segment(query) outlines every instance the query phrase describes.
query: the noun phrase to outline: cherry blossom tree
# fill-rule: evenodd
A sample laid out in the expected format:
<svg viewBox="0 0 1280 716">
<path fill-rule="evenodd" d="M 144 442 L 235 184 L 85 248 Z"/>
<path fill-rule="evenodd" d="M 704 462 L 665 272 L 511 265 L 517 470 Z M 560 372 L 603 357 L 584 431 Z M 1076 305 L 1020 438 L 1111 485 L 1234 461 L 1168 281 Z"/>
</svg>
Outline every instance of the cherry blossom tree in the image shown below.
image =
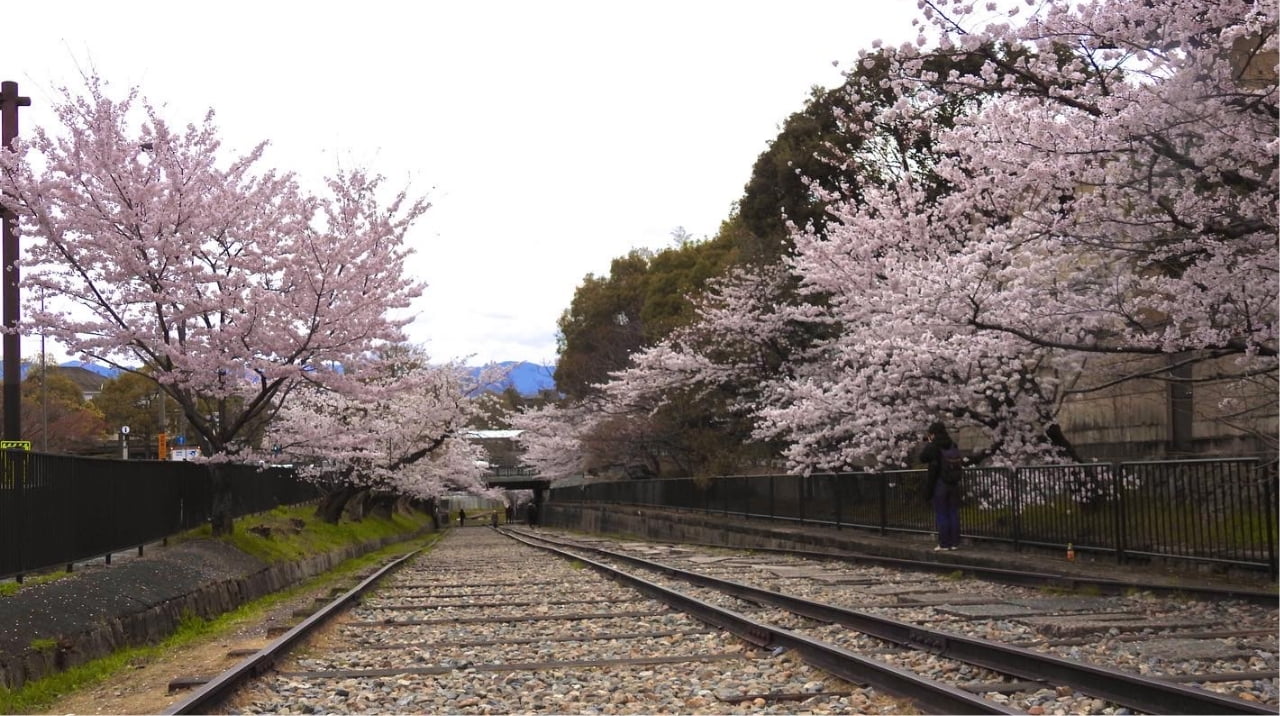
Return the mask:
<svg viewBox="0 0 1280 716">
<path fill-rule="evenodd" d="M 405 308 L 421 287 L 404 277 L 405 231 L 427 207 L 400 194 L 385 206 L 378 199 L 381 180 L 356 170 L 327 180 L 328 196 L 307 195 L 291 175 L 255 171 L 266 145 L 220 166 L 220 144 L 210 113 L 202 125 L 175 132 L 134 91 L 121 101 L 109 99 L 102 81 L 90 78 L 86 97 L 66 91 L 57 109 L 62 136 L 41 127 L 3 162 L 4 191 L 21 217 L 28 241 L 24 284 L 72 302 L 70 308 L 32 312 L 28 327 L 38 325 L 74 352 L 130 372 L 150 365 L 162 386 L 178 401 L 210 454 L 235 452 L 246 427 L 298 381 L 341 383 L 339 367 L 381 341 L 399 339 L 401 323 L 387 318 L 388 309 Z M 199 398 L 215 401 L 214 416 L 200 409 Z M 134 126 L 139 107 L 145 116 Z"/>
<path fill-rule="evenodd" d="M 468 424 L 478 412 L 472 397 L 477 385 L 463 366 L 452 364 L 435 366 L 418 350 L 386 351 L 380 361 L 367 363 L 351 378 L 363 387 L 360 391 L 335 391 L 314 384 L 300 388 L 283 407 L 265 436 L 278 458 L 294 462 L 302 475 L 334 489 L 318 510 L 324 518 L 335 522 L 347 502 L 359 495 L 403 497 L 433 502 L 450 490 L 497 496 L 481 482 L 484 450 L 467 439 Z"/>
<path fill-rule="evenodd" d="M 705 312 L 696 330 L 640 355 L 609 391 L 631 402 L 694 385 L 732 385 L 758 423 L 757 437 L 785 439 L 791 468 L 802 471 L 904 462 L 919 443 L 920 428 L 940 416 L 980 437 L 998 463 L 1071 457 L 1056 420 L 1065 399 L 1135 380 L 1276 385 L 1276 19 L 1274 6 L 1237 0 L 1100 0 L 1036 4 L 1029 18 L 981 20 L 997 3 L 922 2 L 938 42 L 927 40 L 866 55 L 849 79 L 843 171 L 864 178 L 856 187 L 811 187 L 832 217 L 821 227 L 794 227 L 795 253 L 787 262 L 803 300 L 777 302 L 787 310 L 763 310 L 726 292 L 727 312 Z M 780 371 L 753 373 L 741 350 L 775 337 L 779 317 L 812 326 L 812 341 L 792 350 Z M 1243 400 L 1229 395 L 1223 406 L 1235 420 Z M 699 331 L 713 340 L 687 340 Z"/>
<path fill-rule="evenodd" d="M 521 461 L 545 477 L 553 478 L 582 475 L 590 468 L 588 438 L 602 416 L 602 411 L 591 407 L 596 401 L 584 400 L 564 405 L 550 404 L 527 409 L 511 415 L 509 419 L 512 427 L 521 431 L 516 440 L 523 451 Z"/>
<path fill-rule="evenodd" d="M 880 381 L 865 381 L 856 370 L 833 373 L 815 396 L 803 394 L 812 384 L 783 391 L 787 410 L 770 418 L 780 425 L 829 404 L 832 390 L 874 413 L 871 424 L 892 425 L 905 406 L 919 420 L 934 410 L 973 425 L 976 400 L 958 401 L 942 385 L 972 392 L 981 401 L 1019 384 L 1019 399 L 1002 401 L 1016 418 L 1000 430 L 986 424 L 986 435 L 1011 458 L 1037 455 L 1038 438 L 1064 394 L 1141 378 L 1181 379 L 1170 367 L 1197 365 L 1195 380 L 1237 379 L 1276 372 L 1276 280 L 1275 9 L 1249 2 L 1115 1 L 1078 4 L 1049 3 L 1021 24 L 992 23 L 972 32 L 961 24 L 975 13 L 973 4 L 942 2 L 924 4 L 943 41 L 932 53 L 908 45 L 889 55 L 900 101 L 877 115 L 885 122 L 909 116 L 937 139 L 937 162 L 926 172 L 902 171 L 894 182 L 866 188 L 856 200 L 833 205 L 838 222 L 822 235 L 798 233 L 794 269 L 807 286 L 829 297 L 843 329 L 839 344 L 860 367 L 889 356 Z M 939 76 L 922 69 L 937 52 L 983 59 L 978 73 Z M 930 109 L 966 97 L 974 108 L 945 129 L 930 123 Z M 1269 58 L 1272 81 L 1254 84 L 1241 77 L 1240 48 L 1248 58 Z M 964 381 L 938 380 L 902 396 L 913 375 L 947 376 Z M 942 358 L 950 364 L 945 370 L 921 366 Z M 1152 357 L 1152 361 L 1117 361 L 1115 357 Z"/>
<path fill-rule="evenodd" d="M 732 434 L 746 443 L 760 436 L 753 424 L 766 387 L 804 363 L 814 337 L 829 328 L 825 313 L 819 307 L 794 301 L 794 281 L 781 265 L 738 267 L 711 283 L 704 292 L 693 298 L 696 321 L 678 329 L 656 345 L 633 354 L 629 367 L 611 374 L 611 379 L 599 388 L 615 414 L 632 414 L 637 420 L 666 411 L 678 411 L 684 405 L 716 405 L 714 429 Z M 764 450 L 740 451 L 729 463 L 770 461 L 777 448 L 764 442 Z M 731 464 L 735 470 L 756 467 L 750 464 Z"/>
<path fill-rule="evenodd" d="M 401 340 L 404 320 L 389 317 L 421 293 L 421 286 L 404 275 L 407 231 L 428 205 L 401 192 L 387 195 L 381 178 L 360 170 L 342 171 L 327 180 L 322 192 L 305 191 L 292 174 L 260 169 L 266 144 L 234 157 L 223 149 L 210 111 L 201 123 L 174 128 L 135 90 L 113 99 L 101 78 L 88 77 L 82 94 L 64 88 L 54 108 L 58 126 L 39 128 L 0 156 L 0 186 L 6 206 L 20 216 L 25 252 L 23 286 L 50 298 L 45 311 L 28 305 L 22 330 L 40 330 L 85 359 L 150 376 L 177 402 L 211 460 L 224 460 L 245 452 L 291 391 L 302 384 L 342 391 L 360 387 L 344 375 L 372 348 Z M 229 519 L 215 521 L 215 530 L 230 530 Z"/>
<path fill-rule="evenodd" d="M 695 301 L 696 322 L 674 330 L 665 340 L 632 355 L 630 367 L 614 372 L 609 380 L 592 386 L 591 397 L 519 415 L 513 422 L 524 431 L 520 439 L 526 451 L 524 460 L 546 474 L 621 473 L 631 476 L 655 476 L 673 470 L 680 475 L 708 475 L 771 464 L 774 445 L 742 444 L 750 441 L 752 430 L 748 407 L 766 375 L 775 375 L 794 354 L 804 329 L 793 315 L 804 315 L 808 307 L 780 306 L 772 301 L 791 279 L 778 266 L 763 271 L 741 270 L 713 283 L 713 290 Z"/>
<path fill-rule="evenodd" d="M 1242 356 L 1245 371 L 1276 354 L 1275 293 L 1276 166 L 1275 7 L 1241 0 L 1112 1 L 1081 4 L 1050 3 L 1020 27 L 992 24 L 979 33 L 963 32 L 959 23 L 972 8 L 962 3 L 930 3 L 936 24 L 946 32 L 940 52 L 975 54 L 986 60 L 977 76 L 921 77 L 919 57 L 908 51 L 896 58 L 900 87 L 932 86 L 913 97 L 918 104 L 940 94 L 995 97 L 942 138 L 947 158 L 934 170 L 956 190 L 929 203 L 905 191 L 892 198 L 895 205 L 854 211 L 846 224 L 872 236 L 889 228 L 923 248 L 953 251 L 956 264 L 967 264 L 964 324 L 1043 346 L 1087 353 L 1158 355 L 1200 351 L 1203 357 Z M 1241 53 L 1270 64 L 1271 82 L 1256 85 L 1242 78 L 1243 65 L 1232 56 Z M 1024 48 L 998 55 L 993 46 Z"/>
</svg>

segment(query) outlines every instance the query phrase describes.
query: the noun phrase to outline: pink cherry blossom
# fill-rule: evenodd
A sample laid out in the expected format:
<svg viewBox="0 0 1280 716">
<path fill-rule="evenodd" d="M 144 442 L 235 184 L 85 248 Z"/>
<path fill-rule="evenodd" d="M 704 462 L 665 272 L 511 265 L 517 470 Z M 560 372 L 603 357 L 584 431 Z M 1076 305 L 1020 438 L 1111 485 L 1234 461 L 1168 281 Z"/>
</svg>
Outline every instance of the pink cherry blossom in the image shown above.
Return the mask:
<svg viewBox="0 0 1280 716">
<path fill-rule="evenodd" d="M 298 385 L 316 385 L 340 392 L 360 387 L 344 374 L 372 349 L 401 340 L 402 321 L 389 317 L 421 293 L 421 286 L 404 274 L 408 230 L 427 208 L 425 201 L 385 190 L 383 180 L 358 169 L 336 173 L 319 192 L 305 191 L 293 175 L 262 168 L 265 143 L 240 156 L 224 151 L 210 112 L 201 123 L 174 128 L 135 90 L 113 99 L 105 81 L 90 76 L 82 93 L 64 89 L 55 106 L 56 126 L 36 127 L 9 152 L 0 152 L 0 186 L 6 206 L 20 216 L 23 248 L 24 332 L 41 332 L 81 357 L 131 371 L 146 368 L 182 408 L 187 424 L 199 434 L 207 455 L 226 455 L 250 448 L 253 435 Z"/>
<path fill-rule="evenodd" d="M 868 56 L 849 76 L 845 131 L 853 138 L 843 162 L 869 180 L 843 194 L 813 186 L 814 196 L 828 202 L 832 219 L 824 228 L 794 227 L 795 251 L 784 266 L 748 271 L 722 281 L 703 299 L 699 322 L 642 352 L 604 388 L 609 410 L 645 410 L 691 390 L 728 390 L 739 398 L 735 408 L 753 417 L 759 439 L 782 440 L 790 468 L 800 472 L 906 463 L 929 421 L 945 419 L 968 446 L 1000 463 L 1057 460 L 1070 456 L 1056 425 L 1065 402 L 1128 382 L 1174 380 L 1209 386 L 1224 396 L 1216 421 L 1267 426 L 1274 441 L 1277 364 L 1277 21 L 1275 4 L 1238 0 L 1106 0 L 1037 3 L 1014 24 L 976 20 L 973 3 L 925 0 L 925 18 L 939 38 L 936 47 L 904 46 L 880 51 L 887 75 Z"/>
</svg>

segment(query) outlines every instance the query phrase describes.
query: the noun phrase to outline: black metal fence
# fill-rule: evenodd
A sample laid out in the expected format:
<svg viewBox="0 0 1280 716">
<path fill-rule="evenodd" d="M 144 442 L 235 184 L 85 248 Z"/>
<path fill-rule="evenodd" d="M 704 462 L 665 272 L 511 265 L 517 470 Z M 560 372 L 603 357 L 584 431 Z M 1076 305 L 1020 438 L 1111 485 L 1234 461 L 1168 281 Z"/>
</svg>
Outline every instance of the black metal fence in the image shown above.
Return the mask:
<svg viewBox="0 0 1280 716">
<path fill-rule="evenodd" d="M 1277 571 L 1277 465 L 1253 459 L 1215 460 L 1107 463 L 1009 468 L 973 468 L 966 470 L 961 511 L 962 534 L 969 539 L 1005 542 L 1016 548 L 1031 546 L 1065 549 L 1069 543 L 1077 552 L 1110 553 L 1121 561 L 1136 556 L 1178 559 Z M 550 500 L 560 502 L 584 501 L 673 507 L 742 516 L 771 518 L 890 532 L 933 533 L 933 512 L 925 496 L 925 470 L 872 473 L 734 476 L 697 480 L 686 478 L 593 483 L 550 490 Z"/>
<path fill-rule="evenodd" d="M 8 577 L 128 550 L 209 522 L 213 501 L 209 466 L 187 462 L 129 461 L 43 454 L 14 451 L 0 452 L 0 577 Z M 281 468 L 260 469 L 251 465 L 221 465 L 230 477 L 233 517 L 313 500 L 320 495 L 318 488 L 296 478 L 292 470 Z"/>
</svg>

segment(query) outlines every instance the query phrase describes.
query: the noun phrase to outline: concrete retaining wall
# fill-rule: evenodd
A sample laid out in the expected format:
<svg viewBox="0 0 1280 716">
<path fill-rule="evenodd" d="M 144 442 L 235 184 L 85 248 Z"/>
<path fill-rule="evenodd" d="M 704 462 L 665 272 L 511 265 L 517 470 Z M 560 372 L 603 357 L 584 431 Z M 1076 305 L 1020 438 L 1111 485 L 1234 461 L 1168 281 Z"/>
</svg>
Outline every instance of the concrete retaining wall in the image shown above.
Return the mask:
<svg viewBox="0 0 1280 716">
<path fill-rule="evenodd" d="M 218 542 L 184 544 L 132 563 L 27 588 L 0 600 L 0 685 L 11 689 L 126 648 L 156 643 L 174 633 L 185 616 L 214 618 L 254 600 L 297 585 L 344 562 L 412 537 L 379 539 L 294 562 L 267 565 Z"/>
</svg>

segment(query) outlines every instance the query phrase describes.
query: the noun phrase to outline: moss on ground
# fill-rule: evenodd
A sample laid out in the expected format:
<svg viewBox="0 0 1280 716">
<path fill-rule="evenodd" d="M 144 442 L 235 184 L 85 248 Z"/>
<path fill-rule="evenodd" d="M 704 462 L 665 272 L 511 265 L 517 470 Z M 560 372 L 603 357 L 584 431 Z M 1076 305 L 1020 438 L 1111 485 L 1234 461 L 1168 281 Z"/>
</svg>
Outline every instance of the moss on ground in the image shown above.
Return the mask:
<svg viewBox="0 0 1280 716">
<path fill-rule="evenodd" d="M 405 536 L 425 529 L 430 523 L 430 516 L 424 512 L 395 513 L 389 518 L 367 517 L 359 521 L 343 520 L 336 524 L 326 523 L 314 517 L 314 508 L 307 506 L 283 507 L 238 519 L 232 534 L 220 538 L 244 552 L 270 563 L 294 561 L 313 555 L 326 553 L 350 544 L 397 536 Z M 185 535 L 185 537 L 211 537 L 211 529 L 206 525 Z"/>
<path fill-rule="evenodd" d="M 0 584 L 0 598 L 6 597 L 16 593 L 23 588 L 46 583 L 73 576 L 73 573 L 61 570 L 28 576 L 20 583 L 13 581 L 8 581 Z"/>
</svg>

